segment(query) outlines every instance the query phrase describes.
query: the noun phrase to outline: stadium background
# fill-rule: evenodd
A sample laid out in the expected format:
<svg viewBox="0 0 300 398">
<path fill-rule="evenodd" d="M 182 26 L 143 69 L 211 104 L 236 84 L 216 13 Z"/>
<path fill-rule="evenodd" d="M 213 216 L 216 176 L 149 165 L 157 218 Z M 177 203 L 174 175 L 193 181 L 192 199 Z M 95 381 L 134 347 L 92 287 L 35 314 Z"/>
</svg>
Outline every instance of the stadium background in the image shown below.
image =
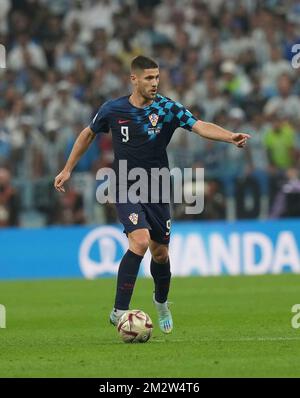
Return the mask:
<svg viewBox="0 0 300 398">
<path fill-rule="evenodd" d="M 238 150 L 231 145 L 205 140 L 178 128 L 168 149 L 171 167 L 203 167 L 205 171 L 205 207 L 201 214 L 185 215 L 184 205 L 173 205 L 173 220 L 186 221 L 238 220 L 242 219 L 265 220 L 300 216 L 300 182 L 299 175 L 300 149 L 300 68 L 292 68 L 293 45 L 300 42 L 299 19 L 299 5 L 297 1 L 121 1 L 23 1 L 1 0 L 0 41 L 7 49 L 7 68 L 1 70 L 0 97 L 0 227 L 47 228 L 40 231 L 41 242 L 44 235 L 49 254 L 53 239 L 47 227 L 53 225 L 104 225 L 117 223 L 114 206 L 98 204 L 95 197 L 97 185 L 95 174 L 100 167 L 111 166 L 112 154 L 111 136 L 99 135 L 76 167 L 66 195 L 60 195 L 53 188 L 53 178 L 63 166 L 77 135 L 91 120 L 102 102 L 130 92 L 128 75 L 131 58 L 140 53 L 151 56 L 158 61 L 161 69 L 160 92 L 182 103 L 203 120 L 217 123 L 236 132 L 247 132 L 252 134 L 246 150 Z M 2 275 L 19 276 L 10 269 L 13 263 L 17 268 L 18 252 L 11 250 L 16 241 L 26 242 L 30 233 L 22 231 L 19 240 L 16 235 L 2 234 L 1 242 L 9 251 L 2 263 Z M 37 270 L 39 257 L 27 249 L 28 262 Z M 215 227 L 226 241 L 226 224 Z M 51 268 L 57 260 L 50 256 L 44 267 Z M 292 270 L 300 270 L 299 257 L 293 252 L 293 261 L 299 264 Z M 72 235 L 60 229 L 60 240 Z M 192 188 L 192 181 L 184 187 L 186 195 Z M 198 224 L 198 230 L 206 234 L 204 225 Z M 195 250 L 202 257 L 201 242 Z M 201 273 L 201 264 L 196 265 L 196 273 Z M 260 233 L 260 223 L 253 227 Z M 271 239 L 274 248 L 278 237 Z M 79 268 L 76 260 L 74 273 Z M 295 236 L 291 245 L 297 244 Z M 114 246 L 114 238 L 108 237 Z"/>
<path fill-rule="evenodd" d="M 0 0 L 0 43 L 6 47 L 7 67 L 0 70 L 0 280 L 0 303 L 6 305 L 13 341 L 25 355 L 21 361 L 11 345 L 2 361 L 4 375 L 100 376 L 94 363 L 82 370 L 66 366 L 72 355 L 62 349 L 62 357 L 66 364 L 64 369 L 53 369 L 41 358 L 36 366 L 30 369 L 32 323 L 43 333 L 36 338 L 41 347 L 49 344 L 49 357 L 55 334 L 60 348 L 72 341 L 80 339 L 79 324 L 91 324 L 90 337 L 97 342 L 99 323 L 96 315 L 100 301 L 103 324 L 110 308 L 113 283 L 110 279 L 92 281 L 6 282 L 5 279 L 86 278 L 115 275 L 119 261 L 126 248 L 126 242 L 112 206 L 98 204 L 95 199 L 97 169 L 111 166 L 113 156 L 110 135 L 99 135 L 76 168 L 65 195 L 59 195 L 53 188 L 53 179 L 63 165 L 78 134 L 92 119 L 100 105 L 107 100 L 130 92 L 128 75 L 131 58 L 141 53 L 153 57 L 160 65 L 161 80 L 159 92 L 181 102 L 201 119 L 219 124 L 237 132 L 247 132 L 252 136 L 245 151 L 229 145 L 205 140 L 185 131 L 176 131 L 168 149 L 170 165 L 176 167 L 205 167 L 205 209 L 197 216 L 184 215 L 184 205 L 174 205 L 171 253 L 174 275 L 187 277 L 174 280 L 172 293 L 177 305 L 178 332 L 173 343 L 186 348 L 185 369 L 173 366 L 161 373 L 151 368 L 160 340 L 152 348 L 153 361 L 145 369 L 141 351 L 136 358 L 143 365 L 144 373 L 138 374 L 139 365 L 130 372 L 121 366 L 118 375 L 196 376 L 200 365 L 203 375 L 297 375 L 297 336 L 290 326 L 290 307 L 297 302 L 299 278 L 295 275 L 204 278 L 187 278 L 194 275 L 300 273 L 300 177 L 300 68 L 292 67 L 293 45 L 300 43 L 300 7 L 298 1 L 262 0 L 111 0 Z M 105 328 L 101 337 L 112 344 L 112 352 L 102 345 L 108 366 L 99 373 L 103 376 L 114 374 L 114 362 L 109 362 L 113 355 L 114 337 Z M 135 304 L 152 313 L 141 285 L 150 291 L 150 281 L 145 279 L 137 288 Z M 191 301 L 197 304 L 194 309 L 207 317 L 194 320 L 187 330 L 188 310 Z M 193 338 L 200 340 L 203 359 L 194 359 Z M 215 356 L 229 359 L 227 365 L 217 370 Z M 90 359 L 95 355 L 94 347 L 83 345 Z M 149 275 L 147 256 L 140 274 Z M 211 353 L 206 345 L 218 340 Z M 266 341 L 264 348 L 256 345 L 258 341 Z M 184 345 L 188 334 L 192 346 Z M 46 308 L 48 325 L 43 317 Z M 169 351 L 174 348 L 169 339 Z"/>
</svg>

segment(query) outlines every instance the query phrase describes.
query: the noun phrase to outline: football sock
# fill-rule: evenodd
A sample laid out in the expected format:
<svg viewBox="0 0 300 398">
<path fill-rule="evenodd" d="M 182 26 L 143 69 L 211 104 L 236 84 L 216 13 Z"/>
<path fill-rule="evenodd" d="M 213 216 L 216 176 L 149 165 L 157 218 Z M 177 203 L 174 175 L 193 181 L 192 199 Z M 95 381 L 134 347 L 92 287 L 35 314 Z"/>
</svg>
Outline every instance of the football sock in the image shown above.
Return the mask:
<svg viewBox="0 0 300 398">
<path fill-rule="evenodd" d="M 160 264 L 155 262 L 152 257 L 150 268 L 151 274 L 154 280 L 155 288 L 155 301 L 159 303 L 165 303 L 167 300 L 170 284 L 171 276 L 170 267 L 170 263 L 169 258 L 166 263 Z"/>
<path fill-rule="evenodd" d="M 138 255 L 133 252 L 128 250 L 123 257 L 120 264 L 118 272 L 117 283 L 117 287 L 114 308 L 120 310 L 128 310 L 135 283 L 143 256 Z"/>
</svg>

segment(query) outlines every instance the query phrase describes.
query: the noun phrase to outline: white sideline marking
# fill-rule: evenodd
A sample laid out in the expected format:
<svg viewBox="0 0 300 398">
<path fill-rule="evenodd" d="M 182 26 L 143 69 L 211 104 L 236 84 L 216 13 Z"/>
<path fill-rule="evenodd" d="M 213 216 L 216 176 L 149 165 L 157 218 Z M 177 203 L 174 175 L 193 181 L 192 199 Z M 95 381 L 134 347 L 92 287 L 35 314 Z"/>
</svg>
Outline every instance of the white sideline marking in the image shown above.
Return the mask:
<svg viewBox="0 0 300 398">
<path fill-rule="evenodd" d="M 300 335 L 299 337 L 295 336 L 296 337 L 249 337 L 235 338 L 237 339 L 231 338 L 226 338 L 222 339 L 218 338 L 200 338 L 196 340 L 199 342 L 237 342 L 258 341 L 263 341 L 261 342 L 268 341 L 300 341 Z M 152 338 L 152 342 L 157 342 L 157 343 L 169 341 L 170 342 L 187 342 L 187 340 L 183 339 L 174 339 L 170 338 L 162 339 L 158 339 L 154 338 Z"/>
</svg>

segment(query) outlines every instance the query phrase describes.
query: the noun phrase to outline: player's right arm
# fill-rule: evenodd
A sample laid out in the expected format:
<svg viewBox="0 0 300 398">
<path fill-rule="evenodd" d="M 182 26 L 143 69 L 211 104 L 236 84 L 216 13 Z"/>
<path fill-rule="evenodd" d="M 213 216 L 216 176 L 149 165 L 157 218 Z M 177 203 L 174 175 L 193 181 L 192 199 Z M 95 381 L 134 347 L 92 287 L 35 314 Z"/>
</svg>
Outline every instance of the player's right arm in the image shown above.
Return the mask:
<svg viewBox="0 0 300 398">
<path fill-rule="evenodd" d="M 95 137 L 96 135 L 91 129 L 90 127 L 86 127 L 79 135 L 76 140 L 74 144 L 71 152 L 65 166 L 61 172 L 57 175 L 54 182 L 54 186 L 57 191 L 61 192 L 65 192 L 64 186 L 63 186 L 66 181 L 70 178 L 72 171 L 81 157 L 87 150 L 89 146 Z"/>
</svg>

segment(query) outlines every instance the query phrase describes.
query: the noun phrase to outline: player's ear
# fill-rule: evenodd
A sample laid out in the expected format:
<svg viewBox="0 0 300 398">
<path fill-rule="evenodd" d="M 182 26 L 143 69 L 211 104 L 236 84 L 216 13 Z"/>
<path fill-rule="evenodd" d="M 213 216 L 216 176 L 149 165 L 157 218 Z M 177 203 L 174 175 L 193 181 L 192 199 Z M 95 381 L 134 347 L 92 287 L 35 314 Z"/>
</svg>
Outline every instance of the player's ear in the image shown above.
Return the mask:
<svg viewBox="0 0 300 398">
<path fill-rule="evenodd" d="M 131 81 L 132 84 L 135 85 L 137 81 L 137 75 L 135 73 L 131 73 L 130 77 Z"/>
</svg>

